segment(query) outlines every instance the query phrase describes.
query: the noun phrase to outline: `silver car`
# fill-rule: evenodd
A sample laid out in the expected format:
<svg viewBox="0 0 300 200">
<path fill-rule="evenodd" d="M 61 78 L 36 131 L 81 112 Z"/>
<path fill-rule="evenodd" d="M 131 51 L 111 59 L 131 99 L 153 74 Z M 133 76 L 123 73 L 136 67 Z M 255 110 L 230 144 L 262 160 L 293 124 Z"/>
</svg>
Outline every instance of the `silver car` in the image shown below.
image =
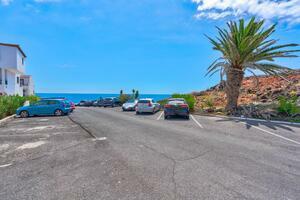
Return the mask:
<svg viewBox="0 0 300 200">
<path fill-rule="evenodd" d="M 128 101 L 122 105 L 122 110 L 125 111 L 135 111 L 138 101 L 139 100 L 130 100 Z"/>
<path fill-rule="evenodd" d="M 149 98 L 144 98 L 146 99 L 140 99 L 137 104 L 136 109 L 136 114 L 145 113 L 145 112 L 149 113 L 153 113 L 153 114 L 158 111 L 160 110 L 160 104 L 155 102 L 154 100 Z"/>
</svg>

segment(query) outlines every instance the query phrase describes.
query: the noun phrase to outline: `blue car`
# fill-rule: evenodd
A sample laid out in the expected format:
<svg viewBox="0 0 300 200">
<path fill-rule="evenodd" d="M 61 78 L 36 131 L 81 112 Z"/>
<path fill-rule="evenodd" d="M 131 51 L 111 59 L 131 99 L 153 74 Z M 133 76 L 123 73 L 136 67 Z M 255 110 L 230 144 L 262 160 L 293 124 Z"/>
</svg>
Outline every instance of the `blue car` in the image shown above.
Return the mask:
<svg viewBox="0 0 300 200">
<path fill-rule="evenodd" d="M 49 100 L 47 100 L 44 99 L 37 102 L 33 103 L 28 106 L 24 106 L 17 109 L 16 114 L 16 115 L 21 117 L 24 118 L 32 116 L 36 116 L 51 115 L 60 116 L 69 114 L 70 110 L 70 105 L 67 101 L 63 100 L 47 99 Z"/>
</svg>

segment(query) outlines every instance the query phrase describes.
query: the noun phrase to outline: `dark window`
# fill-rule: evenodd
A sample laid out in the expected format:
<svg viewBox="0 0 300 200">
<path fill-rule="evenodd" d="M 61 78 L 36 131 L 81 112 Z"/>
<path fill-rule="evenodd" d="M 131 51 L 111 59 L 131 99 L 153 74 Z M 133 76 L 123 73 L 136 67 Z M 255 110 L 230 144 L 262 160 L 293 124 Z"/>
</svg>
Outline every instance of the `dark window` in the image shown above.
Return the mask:
<svg viewBox="0 0 300 200">
<path fill-rule="evenodd" d="M 0 84 L 2 84 L 2 68 L 0 68 Z"/>
<path fill-rule="evenodd" d="M 150 103 L 150 100 L 139 100 L 138 103 Z"/>
<path fill-rule="evenodd" d="M 43 105 L 47 105 L 47 101 L 39 101 L 33 104 L 37 106 Z"/>
<path fill-rule="evenodd" d="M 8 85 L 7 74 L 7 70 L 5 68 L 5 85 Z"/>
<path fill-rule="evenodd" d="M 53 100 L 49 100 L 51 101 L 48 101 L 48 105 L 54 105 L 58 104 L 58 101 Z"/>
<path fill-rule="evenodd" d="M 24 58 L 22 56 L 22 65 L 24 65 Z"/>
<path fill-rule="evenodd" d="M 17 78 L 17 84 L 21 83 L 20 82 L 20 78 L 18 76 Z"/>
</svg>

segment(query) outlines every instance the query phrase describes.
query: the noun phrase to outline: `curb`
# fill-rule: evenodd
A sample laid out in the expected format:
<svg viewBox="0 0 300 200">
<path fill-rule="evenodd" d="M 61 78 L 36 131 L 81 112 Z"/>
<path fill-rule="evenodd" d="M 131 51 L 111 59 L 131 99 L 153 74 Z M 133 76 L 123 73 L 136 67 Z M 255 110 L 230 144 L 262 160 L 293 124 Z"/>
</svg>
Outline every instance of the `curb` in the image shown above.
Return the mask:
<svg viewBox="0 0 300 200">
<path fill-rule="evenodd" d="M 15 114 L 10 116 L 9 116 L 1 120 L 0 121 L 0 125 L 1 125 L 11 119 L 15 117 L 16 115 Z"/>
<path fill-rule="evenodd" d="M 268 120 L 258 119 L 252 118 L 234 117 L 219 115 L 202 114 L 196 113 L 192 113 L 195 115 L 206 116 L 211 117 L 215 117 L 231 119 L 244 120 L 252 121 L 265 122 L 278 123 L 292 125 L 299 125 L 300 127 L 300 123 L 296 122 L 290 122 L 282 121 Z"/>
</svg>

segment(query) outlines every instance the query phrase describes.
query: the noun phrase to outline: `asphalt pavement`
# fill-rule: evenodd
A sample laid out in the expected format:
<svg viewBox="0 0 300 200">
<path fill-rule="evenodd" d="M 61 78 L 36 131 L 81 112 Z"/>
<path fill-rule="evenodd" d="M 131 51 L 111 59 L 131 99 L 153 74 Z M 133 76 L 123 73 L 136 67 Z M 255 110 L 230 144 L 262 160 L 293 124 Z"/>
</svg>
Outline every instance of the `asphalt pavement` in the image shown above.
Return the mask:
<svg viewBox="0 0 300 200">
<path fill-rule="evenodd" d="M 69 117 L 57 117 L 19 119 L 13 120 L 0 128 L 0 199 L 180 199 L 285 199 L 296 200 L 300 198 L 300 126 L 277 123 L 248 121 L 214 117 L 208 117 L 193 115 L 190 120 L 176 118 L 165 120 L 162 113 L 137 115 L 133 112 L 122 112 L 120 108 L 91 108 L 79 108 Z"/>
</svg>

